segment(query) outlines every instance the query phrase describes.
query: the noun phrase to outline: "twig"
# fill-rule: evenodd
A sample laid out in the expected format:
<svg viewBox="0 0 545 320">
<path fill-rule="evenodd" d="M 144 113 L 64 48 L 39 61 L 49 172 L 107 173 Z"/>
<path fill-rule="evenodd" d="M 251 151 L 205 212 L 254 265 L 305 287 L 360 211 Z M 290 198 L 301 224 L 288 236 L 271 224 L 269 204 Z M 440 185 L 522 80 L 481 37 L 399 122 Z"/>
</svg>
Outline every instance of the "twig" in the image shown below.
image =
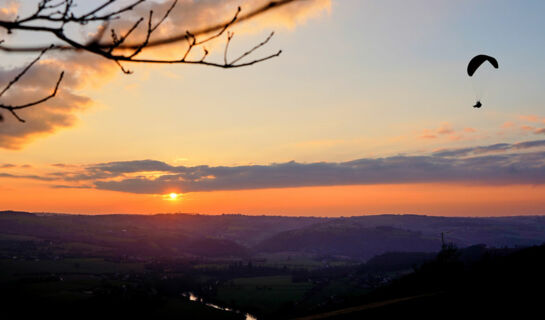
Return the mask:
<svg viewBox="0 0 545 320">
<path fill-rule="evenodd" d="M 0 98 L 17 83 L 42 57 L 48 50 L 68 50 L 85 51 L 102 57 L 117 64 L 125 75 L 133 72 L 123 66 L 126 63 L 181 64 L 189 64 L 209 66 L 223 68 L 234 68 L 245 67 L 277 57 L 281 54 L 281 50 L 269 55 L 242 63 L 242 59 L 246 58 L 268 43 L 274 34 L 273 32 L 263 41 L 233 60 L 229 62 L 228 53 L 234 34 L 228 29 L 235 24 L 275 8 L 280 7 L 299 0 L 282 0 L 270 1 L 266 4 L 241 16 L 241 10 L 239 6 L 232 18 L 226 22 L 206 27 L 202 29 L 152 41 L 153 34 L 168 18 L 178 3 L 178 0 L 173 0 L 170 6 L 156 23 L 153 22 L 154 11 L 150 9 L 144 39 L 139 41 L 128 43 L 128 39 L 134 36 L 136 30 L 140 28 L 145 19 L 141 17 L 132 23 L 126 31 L 118 33 L 115 29 L 111 29 L 111 36 L 109 41 L 103 42 L 104 35 L 110 22 L 121 18 L 125 14 L 140 6 L 149 0 L 132 0 L 128 5 L 114 7 L 123 0 L 106 0 L 95 7 L 82 14 L 78 14 L 74 9 L 76 5 L 74 0 L 41 0 L 34 12 L 23 18 L 18 17 L 14 20 L 0 20 L 0 28 L 5 30 L 9 33 L 15 30 L 20 30 L 30 32 L 51 34 L 65 44 L 53 44 L 47 47 L 6 47 L 0 39 L 0 50 L 8 52 L 27 52 L 40 51 L 39 55 L 30 63 L 0 91 Z M 144 50 L 152 47 L 179 42 L 186 41 L 189 45 L 180 59 L 156 59 L 138 58 Z M 45 97 L 29 103 L 13 106 L 0 104 L 0 108 L 9 111 L 19 122 L 25 122 L 16 111 L 42 103 L 52 98 L 56 95 L 65 72 L 61 72 L 52 93 Z M 65 31 L 70 26 L 78 26 L 82 27 L 94 22 L 103 22 L 93 37 L 85 43 L 72 37 Z M 227 39 L 223 54 L 223 63 L 207 61 L 210 52 L 203 46 L 207 43 L 222 36 L 227 32 Z M 194 48 L 200 46 L 204 49 L 202 56 L 198 60 L 189 59 L 190 54 Z M 0 122 L 4 118 L 0 114 Z"/>
</svg>

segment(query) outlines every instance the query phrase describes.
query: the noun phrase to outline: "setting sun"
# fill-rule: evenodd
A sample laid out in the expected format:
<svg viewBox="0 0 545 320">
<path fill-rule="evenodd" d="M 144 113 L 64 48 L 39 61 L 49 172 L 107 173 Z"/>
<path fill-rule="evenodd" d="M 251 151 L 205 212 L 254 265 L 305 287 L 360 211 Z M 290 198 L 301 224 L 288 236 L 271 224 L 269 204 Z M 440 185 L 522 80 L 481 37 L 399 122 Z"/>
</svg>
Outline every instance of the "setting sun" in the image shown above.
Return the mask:
<svg viewBox="0 0 545 320">
<path fill-rule="evenodd" d="M 181 199 L 182 194 L 180 194 L 172 192 L 173 193 L 166 194 L 161 197 L 165 200 L 174 201 Z"/>
</svg>

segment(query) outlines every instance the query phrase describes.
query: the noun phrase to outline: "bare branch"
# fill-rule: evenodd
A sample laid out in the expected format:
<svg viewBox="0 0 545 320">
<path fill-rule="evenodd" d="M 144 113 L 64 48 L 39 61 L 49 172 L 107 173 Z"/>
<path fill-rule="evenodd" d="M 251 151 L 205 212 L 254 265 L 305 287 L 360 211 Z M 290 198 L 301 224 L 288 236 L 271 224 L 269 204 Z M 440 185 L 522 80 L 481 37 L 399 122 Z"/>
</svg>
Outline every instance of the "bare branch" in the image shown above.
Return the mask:
<svg viewBox="0 0 545 320">
<path fill-rule="evenodd" d="M 20 117 L 16 111 L 27 108 L 43 103 L 56 96 L 60 85 L 64 76 L 64 70 L 60 75 L 51 93 L 47 96 L 37 100 L 28 103 L 17 105 L 8 105 L 0 103 L 0 108 L 8 111 L 19 121 L 24 123 L 26 121 Z M 22 77 L 36 62 L 40 60 L 43 55 L 48 50 L 44 50 L 39 56 L 30 63 L 12 80 L 8 84 L 1 92 L 0 95 L 1 96 L 9 90 L 13 85 L 19 81 Z M 3 116 L 0 115 L 0 121 L 3 121 Z"/>
<path fill-rule="evenodd" d="M 270 1 L 262 6 L 255 9 L 237 18 L 232 24 L 243 22 L 271 10 L 282 7 L 301 0 L 278 0 L 274 1 Z M 184 31 L 184 33 L 150 41 L 147 46 L 149 48 L 166 45 L 189 40 L 188 36 Z M 223 29 L 230 21 L 225 22 L 209 26 L 196 30 L 190 32 L 195 36 L 199 36 L 209 34 Z M 0 46 L 0 50 L 11 52 L 38 52 L 44 49 L 44 47 L 36 46 L 12 47 Z M 72 50 L 76 49 L 69 45 L 55 44 L 52 50 Z M 141 43 L 133 43 L 118 47 L 121 49 L 136 49 Z M 0 27 L 4 27 L 6 30 L 13 26 L 4 21 L 0 21 Z M 90 20 L 88 22 L 99 20 L 113 20 L 112 16 L 105 16 L 100 19 Z M 103 49 L 109 48 L 110 43 L 102 43 L 97 46 Z M 141 2 L 145 2 L 145 0 L 139 0 L 134 6 L 141 4 Z M 78 22 L 82 19 L 73 19 L 73 22 Z M 46 30 L 42 30 L 40 31 L 49 32 Z"/>
<path fill-rule="evenodd" d="M 227 40 L 224 51 L 224 64 L 228 66 L 227 55 L 229 47 L 229 45 L 234 35 L 234 33 L 232 32 L 228 32 L 227 36 Z"/>
<path fill-rule="evenodd" d="M 0 97 L 2 97 L 6 91 L 7 92 L 12 86 L 12 85 L 19 81 L 22 76 L 37 62 L 38 62 L 48 49 L 44 49 L 39 55 L 37 58 L 36 58 L 30 63 L 13 79 L 12 79 L 2 91 L 0 91 Z"/>
<path fill-rule="evenodd" d="M 178 59 L 141 59 L 136 57 L 149 47 L 152 35 L 171 13 L 178 1 L 174 0 L 163 16 L 157 23 L 153 24 L 153 11 L 149 12 L 145 39 L 135 46 L 122 46 L 126 41 L 140 25 L 143 20 L 142 16 L 133 24 L 123 36 L 118 36 L 115 30 L 111 30 L 111 40 L 106 49 L 103 44 L 89 43 L 81 43 L 65 34 L 64 30 L 64 23 L 72 22 L 76 21 L 81 24 L 91 21 L 97 17 L 93 14 L 87 14 L 83 16 L 90 20 L 81 17 L 77 17 L 70 13 L 70 9 L 73 4 L 73 0 L 64 0 L 64 11 L 53 13 L 52 20 L 61 19 L 56 16 L 61 14 L 63 23 L 59 28 L 33 26 L 12 24 L 9 28 L 33 31 L 49 32 L 68 44 L 70 48 L 87 51 L 101 56 L 116 63 L 125 74 L 133 73 L 122 66 L 121 62 L 142 63 L 187 64 L 197 64 L 225 68 L 232 68 L 246 66 L 267 60 L 279 55 L 281 51 L 263 58 L 257 59 L 251 63 L 237 64 L 241 59 L 250 55 L 258 48 L 266 44 L 270 40 L 271 36 L 232 62 L 228 61 L 227 56 L 233 33 L 227 30 L 238 20 L 241 10 L 239 6 L 233 17 L 213 34 L 201 40 L 190 31 L 186 31 L 184 37 L 188 42 L 188 47 L 182 58 Z M 206 61 L 208 54 L 208 49 L 200 60 L 188 60 L 189 55 L 194 47 L 203 45 L 223 35 L 227 31 L 227 42 L 224 51 L 224 63 L 218 63 Z M 137 1 L 128 6 L 113 13 L 123 12 L 133 8 L 143 1 Z M 115 53 L 118 49 L 135 49 L 131 54 Z M 118 0 L 111 0 L 103 4 L 101 10 L 95 11 L 99 12 Z M 272 8 L 277 6 L 279 2 L 284 3 L 285 1 L 274 1 L 267 7 Z M 48 49 L 58 49 L 60 46 L 53 46 Z M 117 15 L 110 13 L 110 18 Z M 2 21 L 0 21 L 0 27 L 2 27 Z"/>
<path fill-rule="evenodd" d="M 51 34 L 64 44 L 56 44 L 46 47 L 6 47 L 0 40 L 0 50 L 7 52 L 28 52 L 39 51 L 39 56 L 26 66 L 0 93 L 0 98 L 43 57 L 46 51 L 53 50 L 66 50 L 85 51 L 102 57 L 113 62 L 120 67 L 121 71 L 127 75 L 133 72 L 123 66 L 126 63 L 181 64 L 191 64 L 225 68 L 236 68 L 248 66 L 277 57 L 281 54 L 281 50 L 263 57 L 244 62 L 240 62 L 269 42 L 274 33 L 272 33 L 263 41 L 230 62 L 227 56 L 234 33 L 229 30 L 234 24 L 248 19 L 275 8 L 280 7 L 299 0 L 272 0 L 263 6 L 242 15 L 240 6 L 232 18 L 226 22 L 191 31 L 165 38 L 152 40 L 154 33 L 168 18 L 178 3 L 178 0 L 174 0 L 158 21 L 154 22 L 154 10 L 149 11 L 147 19 L 141 17 L 129 25 L 130 27 L 121 33 L 114 29 L 110 29 L 110 37 L 105 39 L 104 35 L 111 21 L 123 18 L 129 12 L 140 6 L 149 0 L 132 0 L 124 6 L 120 6 L 123 0 L 105 0 L 100 4 L 84 13 L 78 13 L 74 10 L 76 6 L 75 0 L 41 0 L 34 12 L 23 18 L 17 17 L 14 21 L 0 20 L 0 29 L 4 29 L 9 33 L 16 30 L 38 33 Z M 183 41 L 187 43 L 187 49 L 179 59 L 161 59 L 139 58 L 143 51 L 149 48 Z M 203 46 L 207 43 L 224 35 L 227 34 L 223 57 L 223 62 L 217 62 L 207 61 L 210 52 Z M 103 22 L 93 37 L 86 42 L 72 37 L 73 32 L 65 32 L 69 26 L 82 27 L 94 22 Z M 17 113 L 18 110 L 30 107 L 46 101 L 54 97 L 64 76 L 62 71 L 52 93 L 48 96 L 33 102 L 15 106 L 0 104 L 0 108 L 8 111 L 20 121 L 25 122 Z M 137 29 L 141 28 L 143 20 L 147 20 L 143 40 L 129 42 L 129 38 L 134 38 Z M 203 53 L 200 59 L 190 59 L 191 51 L 198 46 L 202 47 Z"/>
<path fill-rule="evenodd" d="M 231 62 L 231 64 L 235 64 L 239 61 L 247 56 L 248 56 L 254 52 L 254 51 L 267 44 L 274 35 L 274 32 L 271 32 L 271 33 L 265 40 L 243 54 Z"/>
</svg>

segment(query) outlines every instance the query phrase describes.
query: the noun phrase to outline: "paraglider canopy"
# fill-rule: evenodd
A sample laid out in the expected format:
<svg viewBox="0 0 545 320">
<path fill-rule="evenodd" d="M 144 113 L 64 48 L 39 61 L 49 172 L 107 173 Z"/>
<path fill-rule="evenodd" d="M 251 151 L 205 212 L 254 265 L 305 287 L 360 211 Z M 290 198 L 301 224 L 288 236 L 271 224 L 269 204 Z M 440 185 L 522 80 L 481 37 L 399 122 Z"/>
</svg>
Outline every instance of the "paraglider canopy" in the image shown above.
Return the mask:
<svg viewBox="0 0 545 320">
<path fill-rule="evenodd" d="M 470 77 L 475 73 L 475 72 L 483 63 L 488 61 L 494 68 L 498 69 L 499 65 L 496 59 L 490 56 L 486 55 L 478 55 L 471 59 L 467 67 L 467 72 Z"/>
<path fill-rule="evenodd" d="M 476 56 L 472 58 L 468 64 L 467 68 L 467 72 L 469 76 L 472 80 L 476 98 L 477 102 L 473 107 L 476 108 L 481 108 L 482 106 L 481 100 L 484 93 L 484 83 L 487 77 L 487 73 L 486 70 L 483 70 L 478 73 L 478 76 L 473 77 L 477 70 L 486 62 L 490 63 L 495 69 L 499 69 L 498 61 L 493 57 L 486 55 L 482 54 Z"/>
</svg>

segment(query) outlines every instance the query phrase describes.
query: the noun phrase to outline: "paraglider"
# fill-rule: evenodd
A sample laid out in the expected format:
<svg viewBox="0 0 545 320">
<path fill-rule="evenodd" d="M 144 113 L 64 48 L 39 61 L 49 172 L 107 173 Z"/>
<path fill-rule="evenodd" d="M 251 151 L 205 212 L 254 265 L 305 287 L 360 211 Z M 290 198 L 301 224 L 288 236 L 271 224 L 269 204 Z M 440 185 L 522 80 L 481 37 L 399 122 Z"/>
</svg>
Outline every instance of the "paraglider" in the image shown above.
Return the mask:
<svg viewBox="0 0 545 320">
<path fill-rule="evenodd" d="M 473 77 L 476 71 L 480 68 L 483 63 L 488 62 L 496 69 L 500 68 L 499 67 L 498 61 L 493 57 L 486 55 L 481 54 L 476 56 L 471 59 L 467 67 L 467 73 L 469 77 Z M 482 104 L 480 100 L 481 96 L 477 96 L 477 101 L 475 105 L 472 107 L 477 108 L 481 108 Z"/>
<path fill-rule="evenodd" d="M 473 75 L 476 71 L 483 63 L 488 61 L 494 68 L 498 69 L 499 67 L 498 63 L 496 59 L 490 56 L 486 55 L 478 55 L 473 58 L 470 61 L 467 67 L 467 72 L 470 77 L 473 76 Z"/>
</svg>

